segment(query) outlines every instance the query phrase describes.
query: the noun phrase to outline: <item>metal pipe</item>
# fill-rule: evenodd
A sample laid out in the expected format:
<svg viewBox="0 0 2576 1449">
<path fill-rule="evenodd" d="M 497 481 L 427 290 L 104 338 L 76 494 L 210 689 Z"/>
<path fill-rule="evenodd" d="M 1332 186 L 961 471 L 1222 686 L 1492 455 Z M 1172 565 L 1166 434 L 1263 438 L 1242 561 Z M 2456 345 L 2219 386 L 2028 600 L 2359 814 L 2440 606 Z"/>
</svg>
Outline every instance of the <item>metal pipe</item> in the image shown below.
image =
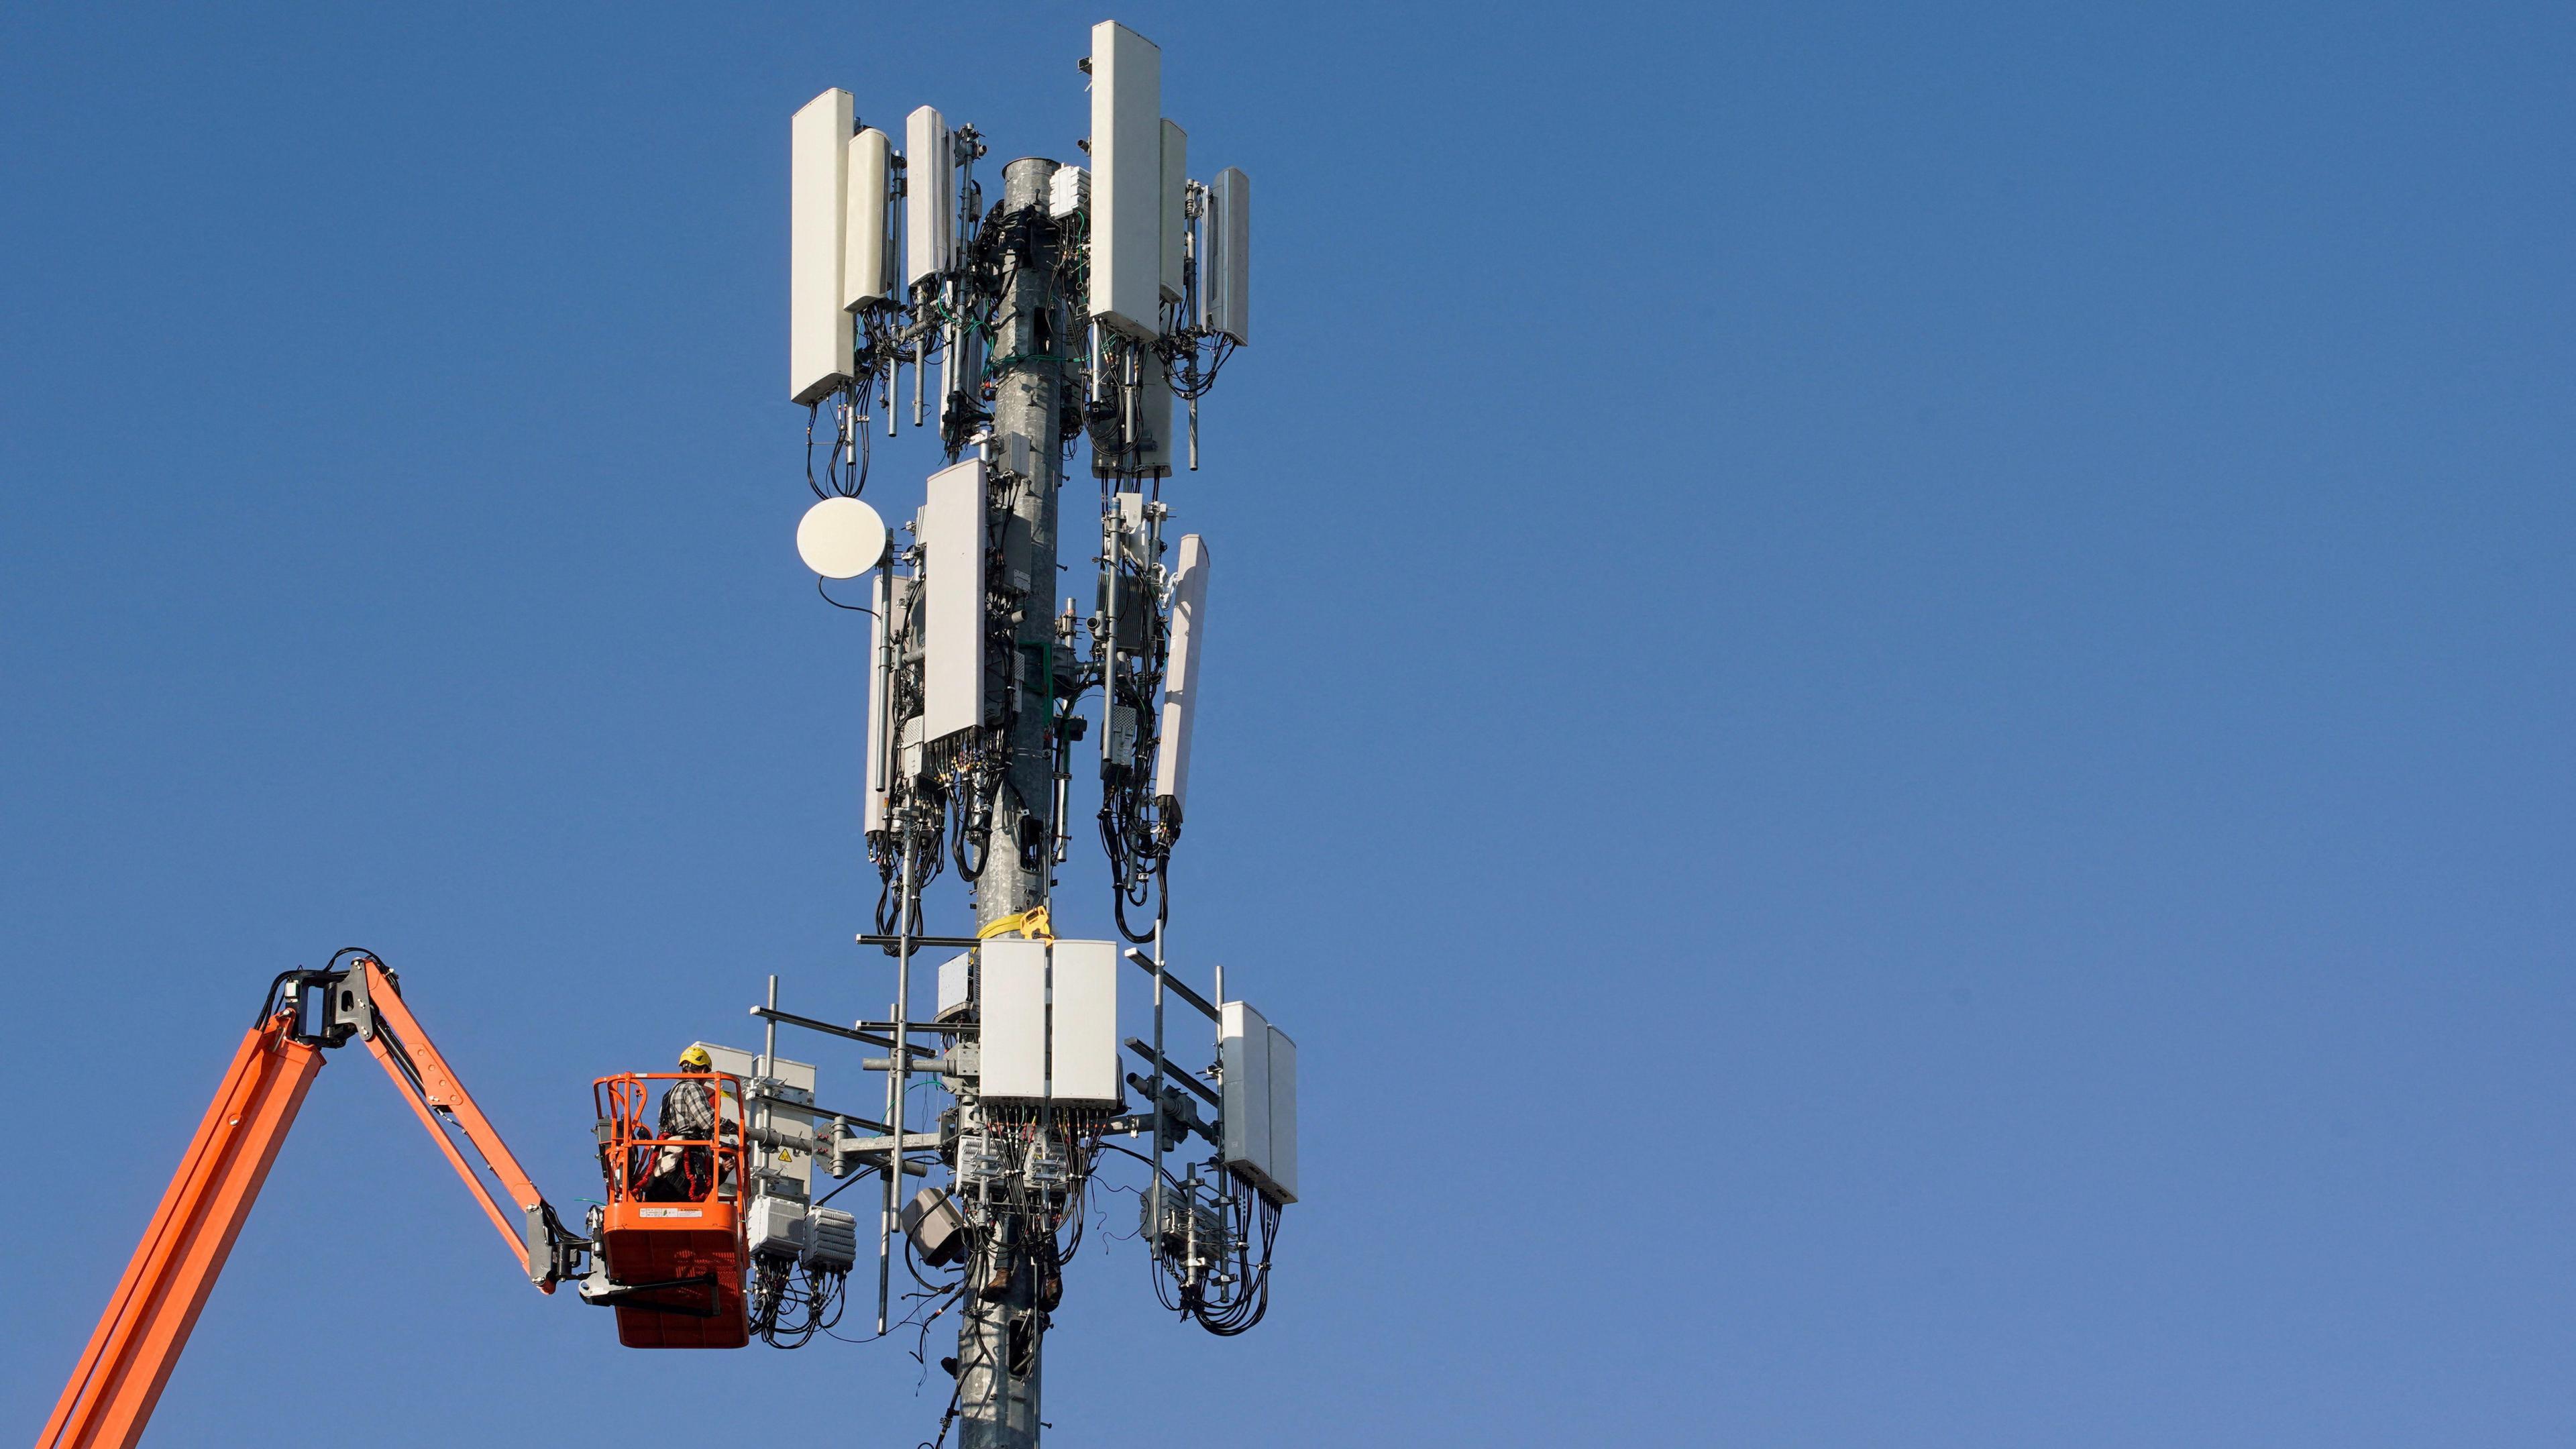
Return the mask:
<svg viewBox="0 0 2576 1449">
<path fill-rule="evenodd" d="M 1164 923 L 1158 919 L 1153 932 L 1152 974 L 1154 982 L 1153 1009 L 1153 1073 L 1151 1092 L 1153 1115 L 1152 1140 L 1152 1169 L 1149 1187 L 1151 1202 L 1148 1214 L 1147 1252 L 1158 1255 L 1162 1232 L 1165 1116 L 1163 1088 L 1164 1060 L 1164 989 L 1166 976 L 1163 945 Z"/>
<path fill-rule="evenodd" d="M 1177 1063 L 1171 1062 L 1144 1041 L 1129 1036 L 1124 1043 L 1128 1050 L 1149 1059 L 1149 1063 L 1157 1067 L 1159 1075 L 1168 1075 L 1171 1080 L 1214 1106 L 1222 1106 L 1220 1098 L 1209 1088 L 1187 1072 Z"/>
<path fill-rule="evenodd" d="M 1175 978 L 1157 970 L 1157 963 L 1141 952 L 1129 947 L 1125 953 L 1126 958 L 1150 974 L 1156 974 L 1161 984 L 1168 986 L 1173 993 L 1214 1021 L 1222 1020 L 1218 1007 Z M 1221 994 L 1221 967 L 1219 978 Z"/>
<path fill-rule="evenodd" d="M 1110 757 L 1117 737 L 1116 716 L 1120 706 L 1119 685 L 1122 676 L 1119 631 L 1125 524 L 1114 480 L 1102 517 L 1101 532 L 1106 627 L 1103 690 L 1102 751 L 1104 761 Z M 1124 889 L 1124 882 L 1115 882 L 1115 888 Z"/>
<path fill-rule="evenodd" d="M 908 1063 L 907 1074 L 915 1072 L 927 1075 L 948 1075 L 953 1069 L 953 1065 L 946 1057 L 937 1055 L 918 1057 L 912 1054 L 928 1050 L 919 1046 L 906 1049 L 905 1058 Z M 863 1058 L 861 1063 L 863 1070 L 891 1072 L 895 1070 L 892 1057 L 876 1058 Z"/>
<path fill-rule="evenodd" d="M 915 888 L 914 856 L 912 851 L 915 810 L 907 802 L 901 827 L 901 883 L 898 901 L 898 991 L 893 1013 L 896 1025 L 891 1044 L 897 1069 L 889 1075 L 889 1133 L 900 1142 L 904 1129 L 903 1112 L 909 1054 L 905 1049 L 905 1018 L 908 1013 L 908 984 Z M 880 1265 L 877 1333 L 887 1331 L 890 1296 L 891 1241 L 903 1173 L 896 1169 L 885 1173 L 880 1225 Z"/>
<path fill-rule="evenodd" d="M 755 1006 L 749 1010 L 753 1016 L 773 1019 L 778 1022 L 871 1045 L 890 1048 L 892 1044 L 891 1038 L 878 1035 L 864 1029 L 846 1028 L 791 1013 Z"/>
</svg>

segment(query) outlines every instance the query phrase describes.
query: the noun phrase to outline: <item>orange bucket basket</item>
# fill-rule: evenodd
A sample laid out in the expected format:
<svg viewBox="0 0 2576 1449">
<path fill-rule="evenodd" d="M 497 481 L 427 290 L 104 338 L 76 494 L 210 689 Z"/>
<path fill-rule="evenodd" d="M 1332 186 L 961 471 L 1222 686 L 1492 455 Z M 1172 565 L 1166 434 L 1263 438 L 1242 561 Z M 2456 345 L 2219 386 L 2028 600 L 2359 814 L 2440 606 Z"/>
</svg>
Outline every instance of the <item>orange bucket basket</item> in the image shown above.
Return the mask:
<svg viewBox="0 0 2576 1449">
<path fill-rule="evenodd" d="M 629 1073 L 595 1080 L 594 1097 L 601 1124 L 600 1151 L 607 1196 L 598 1248 L 611 1280 L 629 1291 L 614 1304 L 621 1345 L 637 1348 L 738 1348 L 748 1343 L 741 1206 L 744 1163 L 741 1079 L 722 1073 Z M 650 1121 L 657 1082 L 661 1091 L 704 1090 L 714 1098 L 715 1137 L 709 1139 L 660 1137 Z"/>
</svg>

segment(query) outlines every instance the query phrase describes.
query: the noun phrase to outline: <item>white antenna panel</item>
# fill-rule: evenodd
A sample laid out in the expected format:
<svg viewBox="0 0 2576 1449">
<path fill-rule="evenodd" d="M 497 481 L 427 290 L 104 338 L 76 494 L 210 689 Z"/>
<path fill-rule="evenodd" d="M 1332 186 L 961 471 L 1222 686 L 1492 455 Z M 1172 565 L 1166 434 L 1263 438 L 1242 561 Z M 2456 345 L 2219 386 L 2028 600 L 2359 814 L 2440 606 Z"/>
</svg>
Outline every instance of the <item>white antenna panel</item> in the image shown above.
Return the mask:
<svg viewBox="0 0 2576 1449">
<path fill-rule="evenodd" d="M 1137 339 L 1150 340 L 1158 336 L 1161 268 L 1161 142 L 1159 48 L 1114 20 L 1093 27 L 1091 57 L 1091 123 L 1092 201 L 1090 311 L 1099 322 Z"/>
<path fill-rule="evenodd" d="M 866 736 L 865 784 L 863 798 L 863 834 L 876 834 L 887 829 L 887 790 L 889 766 L 887 743 L 888 684 L 894 621 L 908 602 L 911 580 L 894 578 L 888 570 L 874 577 L 872 592 L 870 700 Z"/>
<path fill-rule="evenodd" d="M 883 131 L 867 127 L 847 141 L 847 217 L 844 231 L 845 263 L 843 305 L 852 310 L 892 299 L 895 264 L 890 196 L 894 153 L 891 140 Z"/>
<path fill-rule="evenodd" d="M 1186 215 L 1186 131 L 1168 118 L 1161 121 L 1160 162 L 1160 290 L 1163 303 L 1178 303 L 1184 299 Z"/>
<path fill-rule="evenodd" d="M 979 1091 L 985 1099 L 1043 1100 L 1046 1094 L 1047 1002 L 1047 941 L 998 938 L 979 944 L 977 979 L 979 1012 Z"/>
<path fill-rule="evenodd" d="M 1122 1102 L 1117 1041 L 1117 947 L 1109 941 L 1020 939 L 1003 937 L 979 943 L 976 985 L 980 1015 L 980 1093 L 987 1099 L 1051 1100 L 1070 1105 L 1115 1106 Z"/>
<path fill-rule="evenodd" d="M 847 199 L 847 151 L 855 116 L 853 95 L 838 88 L 823 92 L 796 113 L 791 124 L 791 400 L 801 405 L 814 403 L 850 380 L 854 341 L 851 318 L 843 308 L 844 231 Z"/>
<path fill-rule="evenodd" d="M 1160 722 L 1160 745 L 1156 763 L 1155 796 L 1170 798 L 1181 810 L 1186 823 L 1186 793 L 1190 747 L 1200 659 L 1204 651 L 1205 597 L 1210 559 L 1200 536 L 1192 533 L 1181 540 L 1178 569 L 1173 586 L 1170 650 Z"/>
<path fill-rule="evenodd" d="M 1285 1202 L 1297 1202 L 1296 1044 L 1274 1025 L 1269 1028 L 1268 1088 L 1271 1195 Z"/>
<path fill-rule="evenodd" d="M 1220 1116 L 1221 1153 L 1227 1167 L 1260 1183 L 1267 1180 L 1271 1153 L 1269 1108 L 1269 1026 L 1261 1013 L 1241 1000 L 1223 1002 L 1221 1009 L 1219 1053 L 1222 1074 Z"/>
<path fill-rule="evenodd" d="M 973 957 L 970 953 L 957 955 L 944 962 L 937 968 L 936 1005 L 938 1020 L 947 1020 L 961 1013 L 973 1004 Z"/>
<path fill-rule="evenodd" d="M 1253 1182 L 1268 1198 L 1284 1203 L 1297 1201 L 1295 1131 L 1296 1046 L 1293 1039 L 1269 1024 L 1260 1012 L 1238 999 L 1221 1006 L 1219 1053 L 1222 1070 L 1220 1149 L 1227 1169 Z"/>
<path fill-rule="evenodd" d="M 1248 343 L 1248 267 L 1249 187 L 1247 174 L 1231 166 L 1219 172 L 1209 187 L 1202 233 L 1205 244 L 1200 270 L 1200 326 L 1241 343 Z"/>
<path fill-rule="evenodd" d="M 1115 1106 L 1123 1102 L 1117 1032 L 1117 947 L 1109 941 L 1057 940 L 1051 948 L 1050 1094 L 1060 1104 Z"/>
<path fill-rule="evenodd" d="M 932 743 L 982 724 L 984 679 L 986 482 L 983 459 L 969 459 L 931 475 L 917 531 L 923 548 L 922 590 L 924 678 L 923 743 Z"/>
<path fill-rule="evenodd" d="M 956 204 L 952 134 L 938 109 L 923 105 L 909 114 L 906 123 L 906 283 L 911 287 L 948 270 L 952 266 Z"/>
</svg>

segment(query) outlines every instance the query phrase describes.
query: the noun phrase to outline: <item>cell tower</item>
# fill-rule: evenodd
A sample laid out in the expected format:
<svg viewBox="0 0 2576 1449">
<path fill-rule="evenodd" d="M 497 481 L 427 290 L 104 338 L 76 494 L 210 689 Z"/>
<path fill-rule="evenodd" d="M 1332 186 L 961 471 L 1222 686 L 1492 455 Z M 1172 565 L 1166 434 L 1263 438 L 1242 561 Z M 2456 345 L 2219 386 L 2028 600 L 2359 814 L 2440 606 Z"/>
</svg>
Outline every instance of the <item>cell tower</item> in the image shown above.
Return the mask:
<svg viewBox="0 0 2576 1449">
<path fill-rule="evenodd" d="M 1034 157 L 1007 162 L 992 205 L 976 176 L 985 138 L 924 105 L 893 127 L 863 125 L 850 91 L 825 90 L 792 118 L 790 398 L 806 409 L 810 506 L 796 538 L 826 600 L 868 613 L 870 675 L 861 827 L 882 887 L 858 949 L 894 965 L 886 1016 L 843 1024 L 783 1010 L 771 977 L 759 1054 L 702 1044 L 742 1084 L 751 1334 L 793 1348 L 833 1321 L 864 1236 L 857 1216 L 826 1204 L 864 1179 L 874 1182 L 877 1334 L 920 1333 L 956 1317 L 955 1393 L 939 1428 L 973 1449 L 1038 1442 L 1045 1337 L 1108 1154 L 1141 1166 L 1141 1235 L 1166 1307 L 1219 1335 L 1241 1334 L 1262 1318 L 1281 1209 L 1296 1200 L 1295 1043 L 1214 976 L 1202 995 L 1166 955 L 1169 867 L 1186 818 L 1192 728 L 1205 654 L 1211 550 L 1198 533 L 1175 535 L 1166 481 L 1199 465 L 1198 405 L 1248 331 L 1249 180 L 1237 169 L 1190 180 L 1184 129 L 1161 113 L 1160 49 L 1133 30 L 1105 21 L 1091 31 L 1089 168 Z M 1054 895 L 1071 844 L 1076 769 L 1099 778 L 1098 826 L 1113 889 L 1099 922 L 1124 940 L 1058 938 L 1055 925 L 1083 913 Z M 858 1065 L 884 1075 L 882 1121 L 822 1109 L 815 1067 L 778 1056 L 780 1026 L 877 1049 Z M 869 496 L 878 426 L 896 440 L 906 422 L 934 432 L 939 461 L 909 522 L 890 530 Z M 1096 520 L 1072 523 L 1073 554 L 1097 565 L 1088 600 L 1058 596 L 1066 473 L 1086 447 L 1099 489 Z M 932 930 L 923 891 L 951 868 L 972 893 L 973 927 Z M 1130 965 L 1150 984 L 1150 1035 L 1121 1038 L 1119 978 Z M 1205 1020 L 1213 1060 L 1196 1073 L 1167 1014 L 1176 1003 Z M 930 1012 L 913 990 L 924 952 L 936 963 Z M 823 580 L 860 580 L 867 602 L 835 600 Z M 817 1195 L 816 1169 L 841 1183 Z"/>
</svg>

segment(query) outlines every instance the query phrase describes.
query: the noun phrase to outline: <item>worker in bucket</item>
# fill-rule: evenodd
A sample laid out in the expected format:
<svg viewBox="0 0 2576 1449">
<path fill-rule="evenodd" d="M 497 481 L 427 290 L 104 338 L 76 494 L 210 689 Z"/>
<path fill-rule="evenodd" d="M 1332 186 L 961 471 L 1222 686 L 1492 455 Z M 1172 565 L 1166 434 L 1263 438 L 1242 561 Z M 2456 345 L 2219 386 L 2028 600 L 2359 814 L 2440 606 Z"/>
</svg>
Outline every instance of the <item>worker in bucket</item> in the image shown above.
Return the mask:
<svg viewBox="0 0 2576 1449">
<path fill-rule="evenodd" d="M 738 1135 L 738 1122 L 723 1118 L 719 1081 L 710 1076 L 696 1076 L 672 1082 L 663 1097 L 657 1131 L 664 1140 L 722 1141 L 729 1145 Z M 647 1195 L 662 1201 L 695 1201 L 707 1197 L 715 1166 L 712 1149 L 704 1146 L 661 1148 Z M 711 1074 L 713 1061 L 705 1047 L 693 1044 L 680 1055 L 678 1066 L 683 1073 Z"/>
</svg>

